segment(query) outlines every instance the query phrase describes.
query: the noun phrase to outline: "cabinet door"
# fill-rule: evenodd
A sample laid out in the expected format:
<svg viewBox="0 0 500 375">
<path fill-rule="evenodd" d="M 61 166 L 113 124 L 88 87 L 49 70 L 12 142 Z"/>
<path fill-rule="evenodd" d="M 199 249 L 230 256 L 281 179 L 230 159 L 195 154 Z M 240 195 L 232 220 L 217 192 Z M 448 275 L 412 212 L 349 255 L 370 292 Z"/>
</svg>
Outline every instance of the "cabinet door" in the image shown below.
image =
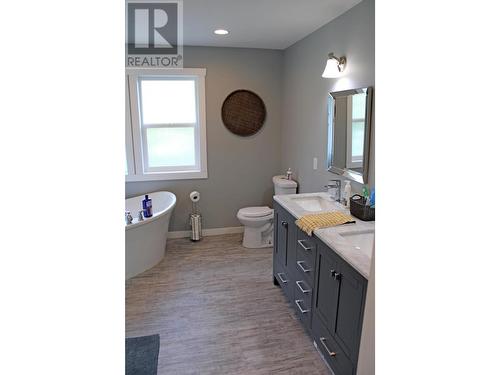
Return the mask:
<svg viewBox="0 0 500 375">
<path fill-rule="evenodd" d="M 285 219 L 284 214 L 282 210 L 277 208 L 275 212 L 275 243 L 274 247 L 276 260 L 284 266 L 286 265 L 288 234 L 289 223 Z"/>
<path fill-rule="evenodd" d="M 294 260 L 295 256 L 295 245 L 297 234 L 297 228 L 295 224 L 295 218 L 279 205 L 275 205 L 275 216 L 277 211 L 277 217 L 275 218 L 277 246 L 275 248 L 277 259 L 279 259 L 282 265 L 290 272 L 292 272 L 291 266 L 295 264 Z"/>
<path fill-rule="evenodd" d="M 295 223 L 295 218 L 287 211 L 285 211 L 283 217 L 283 221 L 287 223 L 286 225 L 287 229 L 287 239 L 286 244 L 287 242 L 286 253 L 285 266 L 287 270 L 290 274 L 295 274 L 295 248 L 297 240 L 297 227 Z"/>
<path fill-rule="evenodd" d="M 364 313 L 364 306 L 366 291 L 366 280 L 350 266 L 345 263 L 341 265 L 341 273 L 338 281 L 340 286 L 339 291 L 337 315 L 334 338 L 341 346 L 347 355 L 354 361 L 357 357 L 358 353 L 362 327 L 362 321 Z"/>
<path fill-rule="evenodd" d="M 273 229 L 274 233 L 273 244 L 273 266 L 277 260 L 279 251 L 279 228 L 279 218 L 278 211 L 275 207 L 274 214 L 274 219 L 273 223 L 274 227 Z"/>
<path fill-rule="evenodd" d="M 315 293 L 313 319 L 320 319 L 324 325 L 333 336 L 335 329 L 339 292 L 339 283 L 337 279 L 339 272 L 339 263 L 331 254 L 332 250 L 328 248 L 320 242 L 317 247 L 316 276 Z"/>
</svg>

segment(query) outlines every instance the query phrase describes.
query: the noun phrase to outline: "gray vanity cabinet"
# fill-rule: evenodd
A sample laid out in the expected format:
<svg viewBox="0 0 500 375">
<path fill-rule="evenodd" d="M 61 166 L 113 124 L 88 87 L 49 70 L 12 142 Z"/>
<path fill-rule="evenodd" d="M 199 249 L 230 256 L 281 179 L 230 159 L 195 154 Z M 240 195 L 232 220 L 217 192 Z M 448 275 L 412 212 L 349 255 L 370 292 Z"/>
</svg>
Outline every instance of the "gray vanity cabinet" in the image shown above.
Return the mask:
<svg viewBox="0 0 500 375">
<path fill-rule="evenodd" d="M 367 280 L 333 250 L 314 235 L 309 236 L 296 227 L 294 217 L 287 211 L 275 202 L 273 268 L 274 283 L 282 288 L 288 300 L 295 310 L 297 316 L 336 375 L 354 375 L 356 370 L 362 326 Z"/>
</svg>

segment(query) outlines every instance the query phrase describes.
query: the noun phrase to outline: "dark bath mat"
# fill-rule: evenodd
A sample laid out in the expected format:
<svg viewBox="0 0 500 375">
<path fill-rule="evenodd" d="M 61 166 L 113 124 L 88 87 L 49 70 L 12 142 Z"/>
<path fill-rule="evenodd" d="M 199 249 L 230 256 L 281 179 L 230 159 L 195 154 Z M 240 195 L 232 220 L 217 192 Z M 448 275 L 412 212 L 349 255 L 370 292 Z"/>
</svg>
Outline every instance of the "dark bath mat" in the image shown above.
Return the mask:
<svg viewBox="0 0 500 375">
<path fill-rule="evenodd" d="M 156 335 L 126 338 L 126 375 L 157 375 L 158 355 L 159 355 L 160 337 L 157 333 Z"/>
</svg>

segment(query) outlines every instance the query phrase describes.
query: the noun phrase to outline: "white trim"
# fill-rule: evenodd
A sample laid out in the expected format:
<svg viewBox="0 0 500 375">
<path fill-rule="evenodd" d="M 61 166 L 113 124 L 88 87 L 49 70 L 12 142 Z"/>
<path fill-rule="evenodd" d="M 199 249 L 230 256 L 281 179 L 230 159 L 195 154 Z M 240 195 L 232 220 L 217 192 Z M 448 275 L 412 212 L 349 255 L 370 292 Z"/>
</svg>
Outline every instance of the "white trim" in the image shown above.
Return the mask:
<svg viewBox="0 0 500 375">
<path fill-rule="evenodd" d="M 126 175 L 126 182 L 147 181 L 177 180 L 188 179 L 204 179 L 208 178 L 207 170 L 203 171 L 182 171 L 154 173 L 138 175 Z"/>
<path fill-rule="evenodd" d="M 206 69 L 202 68 L 189 68 L 176 70 L 164 69 L 136 68 L 126 68 L 126 73 L 128 77 L 129 99 L 131 118 L 133 152 L 135 161 L 135 174 L 130 172 L 125 178 L 126 182 L 137 181 L 169 180 L 192 179 L 203 179 L 208 178 L 207 157 L 206 118 L 205 78 L 206 74 Z M 196 153 L 195 157 L 196 161 L 196 165 L 192 168 L 186 168 L 186 170 L 175 170 L 169 171 L 167 167 L 160 171 L 156 171 L 152 169 L 149 173 L 146 169 L 147 156 L 142 134 L 141 117 L 139 105 L 138 80 L 139 76 L 159 77 L 163 78 L 168 77 L 179 76 L 195 78 L 196 86 L 197 118 L 197 123 L 194 128 L 195 132 Z M 126 146 L 130 149 L 130 144 Z"/>
<path fill-rule="evenodd" d="M 148 75 L 169 76 L 184 75 L 188 75 L 204 77 L 206 76 L 206 68 L 194 68 L 172 69 L 162 69 L 140 68 L 126 68 L 126 74 L 131 75 Z"/>
<path fill-rule="evenodd" d="M 132 177 L 142 175 L 143 163 L 142 156 L 143 154 L 141 138 L 139 105 L 138 104 L 138 85 L 136 77 L 130 75 L 128 76 L 129 86 L 130 110 L 131 114 L 132 128 L 132 134 L 134 151 L 135 169 L 135 176 L 129 173 L 126 177 L 126 182 Z"/>
<path fill-rule="evenodd" d="M 127 168 L 127 175 L 135 175 L 135 173 L 134 150 L 132 132 L 131 112 L 130 108 L 129 87 L 129 81 L 127 77 L 125 84 L 126 84 L 126 97 L 125 95 L 126 103 L 126 110 L 125 133 L 125 139 Z"/>
<path fill-rule="evenodd" d="M 244 226 L 240 226 L 236 227 L 224 227 L 220 228 L 202 229 L 202 236 L 211 236 L 227 234 L 242 233 L 244 232 Z M 182 238 L 186 238 L 191 236 L 191 231 L 173 231 L 168 233 L 167 238 L 169 239 Z"/>
<path fill-rule="evenodd" d="M 206 109 L 205 86 L 205 81 L 206 69 L 196 69 L 203 75 L 198 78 L 198 83 L 197 87 L 198 91 L 197 100 L 199 108 L 198 109 L 199 133 L 199 140 L 200 148 L 199 146 L 200 169 L 199 175 L 208 178 L 207 161 L 207 148 L 206 125 Z"/>
</svg>

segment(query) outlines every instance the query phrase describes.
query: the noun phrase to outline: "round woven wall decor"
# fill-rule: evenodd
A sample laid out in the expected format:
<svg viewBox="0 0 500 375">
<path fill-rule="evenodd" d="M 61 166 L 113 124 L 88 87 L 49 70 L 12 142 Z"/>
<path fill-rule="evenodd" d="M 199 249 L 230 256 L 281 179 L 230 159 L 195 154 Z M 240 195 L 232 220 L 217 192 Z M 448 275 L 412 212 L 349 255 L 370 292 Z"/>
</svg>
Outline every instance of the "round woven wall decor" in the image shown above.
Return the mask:
<svg viewBox="0 0 500 375">
<path fill-rule="evenodd" d="M 242 136 L 249 136 L 255 134 L 262 128 L 266 117 L 266 110 L 265 105 L 261 98 L 256 94 L 248 90 L 236 90 L 227 96 L 222 106 L 222 119 L 226 128 L 233 133 Z"/>
</svg>

